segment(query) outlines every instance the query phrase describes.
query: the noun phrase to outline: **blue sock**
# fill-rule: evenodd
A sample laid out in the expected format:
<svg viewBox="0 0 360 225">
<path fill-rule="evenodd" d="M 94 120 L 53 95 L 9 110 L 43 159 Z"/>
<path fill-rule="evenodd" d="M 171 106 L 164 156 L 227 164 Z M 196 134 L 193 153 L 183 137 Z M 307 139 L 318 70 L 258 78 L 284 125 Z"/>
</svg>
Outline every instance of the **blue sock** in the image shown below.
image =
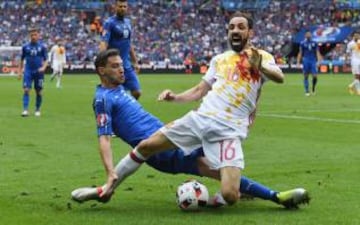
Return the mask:
<svg viewBox="0 0 360 225">
<path fill-rule="evenodd" d="M 26 91 L 23 95 L 23 108 L 24 110 L 28 110 L 29 100 L 29 93 L 27 92 Z"/>
<path fill-rule="evenodd" d="M 308 93 L 309 93 L 309 83 L 308 78 L 304 78 L 304 84 L 305 92 Z"/>
<path fill-rule="evenodd" d="M 42 95 L 38 95 L 37 93 L 36 97 L 36 101 L 35 106 L 36 106 L 36 110 L 37 112 L 40 108 L 42 103 Z"/>
<path fill-rule="evenodd" d="M 277 195 L 276 197 L 277 192 L 273 190 L 244 176 L 241 176 L 240 185 L 240 192 L 244 194 L 246 194 L 266 200 L 271 200 L 276 202 L 277 200 Z"/>
</svg>

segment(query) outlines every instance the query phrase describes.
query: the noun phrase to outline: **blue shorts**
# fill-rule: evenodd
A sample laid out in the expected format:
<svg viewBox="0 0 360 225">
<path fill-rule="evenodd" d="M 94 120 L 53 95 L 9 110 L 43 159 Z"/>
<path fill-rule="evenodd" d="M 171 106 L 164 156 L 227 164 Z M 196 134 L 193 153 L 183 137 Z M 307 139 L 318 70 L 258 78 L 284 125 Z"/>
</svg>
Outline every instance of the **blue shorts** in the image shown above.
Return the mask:
<svg viewBox="0 0 360 225">
<path fill-rule="evenodd" d="M 32 88 L 32 84 L 34 81 L 34 86 L 35 90 L 41 90 L 43 89 L 44 77 L 44 73 L 41 73 L 37 71 L 26 71 L 25 69 L 23 80 L 23 88 L 31 89 Z"/>
<path fill-rule="evenodd" d="M 150 166 L 159 171 L 167 173 L 176 174 L 180 173 L 196 175 L 199 176 L 199 173 L 197 163 L 197 158 L 204 156 L 202 149 L 198 149 L 185 156 L 183 151 L 178 149 L 174 150 L 171 150 L 156 154 L 151 157 L 145 162 Z"/>
<path fill-rule="evenodd" d="M 133 67 L 128 67 L 130 68 L 124 68 L 125 81 L 123 85 L 126 90 L 131 91 L 140 91 L 140 84 L 137 76 L 135 71 Z"/>
<path fill-rule="evenodd" d="M 303 63 L 303 73 L 306 74 L 317 74 L 317 68 L 316 61 L 314 60 L 304 60 Z"/>
</svg>

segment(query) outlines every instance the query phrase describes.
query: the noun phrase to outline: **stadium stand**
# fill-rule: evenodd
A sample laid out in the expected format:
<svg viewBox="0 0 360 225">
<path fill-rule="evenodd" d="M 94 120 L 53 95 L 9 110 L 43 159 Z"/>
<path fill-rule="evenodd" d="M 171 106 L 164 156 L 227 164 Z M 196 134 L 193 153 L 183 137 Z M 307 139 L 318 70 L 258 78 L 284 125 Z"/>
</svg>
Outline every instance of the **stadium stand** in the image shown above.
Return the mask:
<svg viewBox="0 0 360 225">
<path fill-rule="evenodd" d="M 227 46 L 224 27 L 231 12 L 239 9 L 252 14 L 255 19 L 257 31 L 253 40 L 254 45 L 265 49 L 276 56 L 278 63 L 285 63 L 292 56 L 296 54 L 296 45 L 294 45 L 294 36 L 300 29 L 309 27 L 313 25 L 324 25 L 339 26 L 348 25 L 356 29 L 360 26 L 360 4 L 354 0 L 347 1 L 319 0 L 315 1 L 309 0 L 298 1 L 294 0 L 283 1 L 277 0 L 181 0 L 164 1 L 160 0 L 129 0 L 130 8 L 130 15 L 133 21 L 135 32 L 133 38 L 137 52 L 142 63 L 165 63 L 182 64 L 186 58 L 191 57 L 193 62 L 200 63 L 205 63 L 215 54 L 224 50 Z M 98 47 L 99 33 L 101 33 L 101 22 L 112 13 L 111 1 L 72 0 L 68 1 L 40 0 L 34 1 L 15 0 L 0 2 L 0 24 L 0 46 L 21 46 L 27 39 L 27 29 L 32 23 L 41 27 L 43 40 L 48 46 L 52 46 L 56 38 L 60 37 L 64 39 L 66 44 L 68 63 L 77 64 L 92 61 Z M 344 53 L 344 43 L 336 43 L 325 47 L 327 60 L 342 60 Z"/>
</svg>

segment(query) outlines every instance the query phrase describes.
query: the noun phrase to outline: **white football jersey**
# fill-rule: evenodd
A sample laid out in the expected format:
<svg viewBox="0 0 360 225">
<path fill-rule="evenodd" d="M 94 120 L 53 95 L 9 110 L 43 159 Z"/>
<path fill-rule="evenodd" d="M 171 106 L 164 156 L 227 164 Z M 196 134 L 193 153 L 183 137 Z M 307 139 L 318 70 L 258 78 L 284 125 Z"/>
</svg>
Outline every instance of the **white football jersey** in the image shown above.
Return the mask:
<svg viewBox="0 0 360 225">
<path fill-rule="evenodd" d="M 248 59 L 252 51 L 237 53 L 233 51 L 227 51 L 216 56 L 211 60 L 209 68 L 203 79 L 212 86 L 212 88 L 203 99 L 203 100 L 198 110 L 198 113 L 212 118 L 233 128 L 239 131 L 239 135 L 244 138 L 247 136 L 248 126 L 252 123 L 255 116 L 257 101 L 260 95 L 261 88 L 263 84 L 267 79 L 264 75 L 251 67 Z M 259 49 L 259 52 L 262 56 L 262 65 L 268 64 L 272 67 L 276 66 L 273 56 L 265 51 Z"/>
<path fill-rule="evenodd" d="M 360 39 L 356 42 L 353 40 L 350 41 L 347 46 L 347 47 L 346 51 L 349 55 L 350 53 L 351 61 L 360 61 Z"/>
<path fill-rule="evenodd" d="M 65 48 L 56 44 L 51 49 L 49 55 L 49 59 L 53 62 L 51 63 L 64 64 L 66 63 L 66 59 Z"/>
</svg>

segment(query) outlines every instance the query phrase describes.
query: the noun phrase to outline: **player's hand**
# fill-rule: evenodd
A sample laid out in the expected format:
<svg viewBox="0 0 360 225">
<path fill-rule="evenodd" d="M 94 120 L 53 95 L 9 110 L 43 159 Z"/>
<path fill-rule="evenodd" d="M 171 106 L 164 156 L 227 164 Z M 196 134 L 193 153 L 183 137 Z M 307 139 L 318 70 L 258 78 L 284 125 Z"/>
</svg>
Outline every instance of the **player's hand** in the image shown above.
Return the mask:
<svg viewBox="0 0 360 225">
<path fill-rule="evenodd" d="M 116 183 L 118 179 L 118 177 L 115 172 L 109 173 L 107 181 L 106 186 L 103 190 L 104 191 L 100 194 L 100 198 L 110 198 L 114 191 L 116 187 L 115 186 Z"/>
<path fill-rule="evenodd" d="M 41 66 L 38 70 L 38 72 L 43 73 L 44 72 L 46 68 L 42 67 Z"/>
<path fill-rule="evenodd" d="M 141 73 L 140 72 L 140 67 L 138 63 L 135 63 L 133 66 L 137 74 Z"/>
<path fill-rule="evenodd" d="M 262 59 L 262 55 L 260 54 L 256 48 L 251 47 L 250 50 L 251 48 L 251 54 L 249 60 L 249 62 L 252 67 L 257 69 L 258 70 L 262 69 L 261 68 Z"/>
<path fill-rule="evenodd" d="M 165 90 L 161 93 L 160 93 L 158 97 L 158 101 L 171 101 L 175 100 L 176 94 L 170 90 L 168 89 Z"/>
<path fill-rule="evenodd" d="M 23 79 L 22 78 L 22 73 L 18 73 L 17 78 L 19 80 Z"/>
</svg>

